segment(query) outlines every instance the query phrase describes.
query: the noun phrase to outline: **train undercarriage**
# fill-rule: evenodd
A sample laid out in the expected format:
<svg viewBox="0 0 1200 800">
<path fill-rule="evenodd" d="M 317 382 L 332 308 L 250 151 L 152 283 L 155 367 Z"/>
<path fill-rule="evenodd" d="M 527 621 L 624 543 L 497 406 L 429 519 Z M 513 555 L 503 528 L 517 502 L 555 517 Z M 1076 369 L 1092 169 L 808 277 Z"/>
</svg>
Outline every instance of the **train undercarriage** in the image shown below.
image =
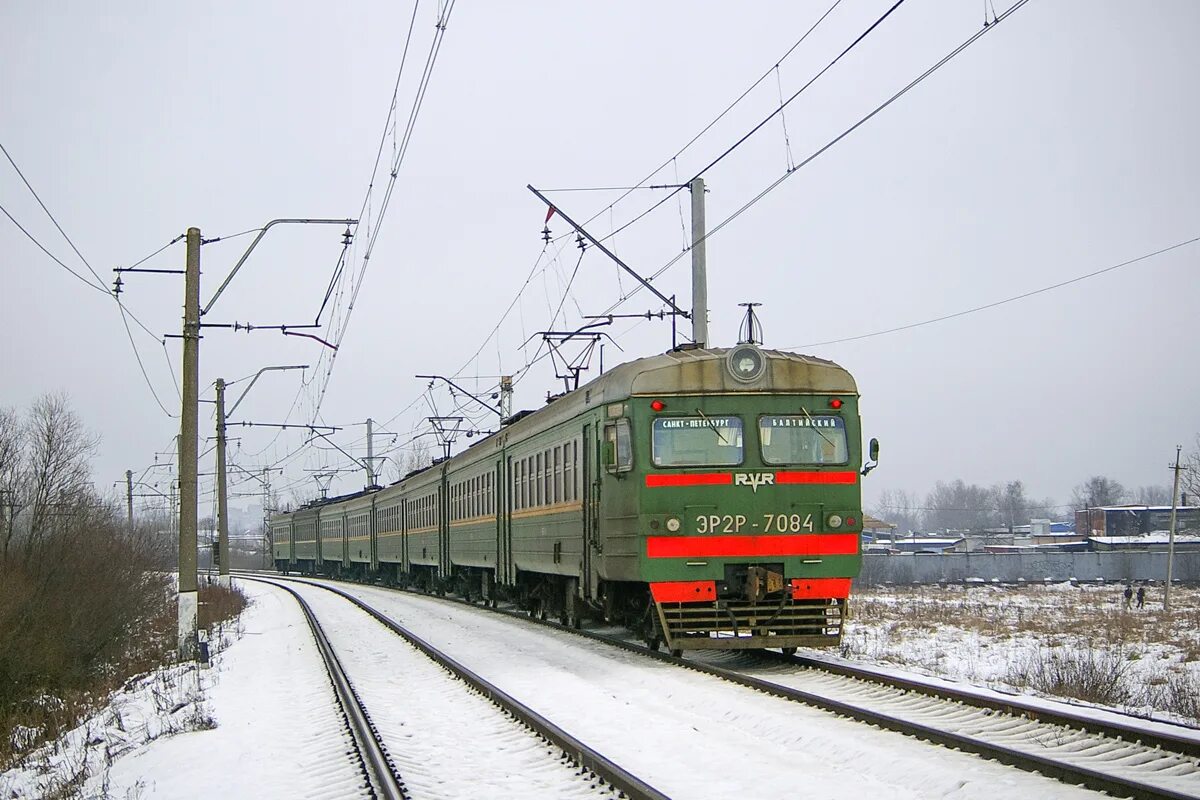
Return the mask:
<svg viewBox="0 0 1200 800">
<path fill-rule="evenodd" d="M 829 647 L 839 645 L 847 611 L 849 579 L 783 580 L 781 565 L 730 565 L 724 581 L 655 583 L 599 581 L 596 600 L 586 600 L 580 595 L 578 577 L 519 571 L 514 585 L 500 585 L 489 568 L 458 567 L 450 578 L 438 577 L 436 566 L 412 564 L 407 572 L 397 563 L 382 563 L 376 571 L 360 561 L 346 567 L 340 562 L 300 561 L 292 564 L 277 560 L 276 571 L 410 589 L 436 595 L 455 594 L 470 602 L 480 602 L 494 607 L 502 602 L 512 604 L 536 618 L 578 628 L 585 622 L 623 626 L 652 649 L 666 648 L 676 655 L 689 650 L 770 649 L 794 652 L 797 647 Z M 829 580 L 839 582 L 830 592 Z"/>
</svg>

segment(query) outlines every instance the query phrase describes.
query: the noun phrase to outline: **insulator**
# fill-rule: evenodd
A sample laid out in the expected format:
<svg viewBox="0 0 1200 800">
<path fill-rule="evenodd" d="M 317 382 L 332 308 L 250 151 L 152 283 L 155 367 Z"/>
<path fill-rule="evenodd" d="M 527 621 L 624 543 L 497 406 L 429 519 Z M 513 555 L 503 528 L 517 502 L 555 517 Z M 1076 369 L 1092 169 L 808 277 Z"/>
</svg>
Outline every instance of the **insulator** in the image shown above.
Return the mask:
<svg viewBox="0 0 1200 800">
<path fill-rule="evenodd" d="M 587 243 L 581 234 L 577 234 L 577 244 L 578 248 L 582 250 L 586 250 Z"/>
<path fill-rule="evenodd" d="M 544 241 L 548 244 L 551 240 L 551 232 L 547 224 L 544 228 L 542 232 L 542 237 Z"/>
</svg>

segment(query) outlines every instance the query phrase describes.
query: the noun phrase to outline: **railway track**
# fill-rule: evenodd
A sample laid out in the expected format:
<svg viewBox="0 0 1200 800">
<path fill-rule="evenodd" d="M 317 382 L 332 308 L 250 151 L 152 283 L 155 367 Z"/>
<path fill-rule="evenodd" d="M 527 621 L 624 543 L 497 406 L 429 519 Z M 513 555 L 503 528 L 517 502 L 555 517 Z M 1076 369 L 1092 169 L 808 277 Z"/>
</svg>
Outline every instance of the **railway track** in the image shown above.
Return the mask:
<svg viewBox="0 0 1200 800">
<path fill-rule="evenodd" d="M 1137 725 L 1105 720 L 1012 699 L 983 697 L 976 693 L 889 676 L 810 658 L 769 653 L 738 659 L 749 663 L 732 667 L 669 656 L 613 635 L 568 628 L 549 621 L 531 620 L 525 613 L 502 608 L 487 610 L 543 625 L 697 671 L 766 693 L 1008 764 L 1018 768 L 1121 797 L 1179 799 L 1200 797 L 1200 743 L 1186 736 L 1148 730 Z M 456 602 L 454 598 L 430 598 Z"/>
<path fill-rule="evenodd" d="M 297 602 L 304 614 L 316 642 L 342 712 L 346 726 L 355 744 L 354 756 L 358 761 L 373 796 L 382 800 L 411 800 L 405 789 L 403 780 L 396 770 L 386 749 L 360 698 L 353 688 L 339 659 L 310 605 L 299 592 L 285 585 L 271 581 L 243 576 L 244 579 L 255 580 L 287 591 Z"/>
<path fill-rule="evenodd" d="M 562 757 L 538 756 L 555 770 L 564 758 L 577 767 L 573 781 L 579 785 L 570 796 L 627 797 L 633 800 L 666 800 L 667 796 L 592 748 L 578 740 L 477 674 L 440 651 L 386 615 L 357 598 L 335 587 L 301 581 L 315 589 L 327 591 L 350 603 L 395 634 L 425 658 L 468 686 L 501 712 L 523 725 L 517 738 L 527 738 L 531 732 L 558 751 Z M 395 763 L 422 757 L 400 752 L 389 753 L 379 729 L 390 729 L 393 736 L 406 724 L 384 719 L 372 720 L 363 701 L 339 664 L 328 636 L 317 621 L 310 604 L 297 590 L 285 585 L 288 579 L 243 575 L 238 577 L 254 580 L 286 590 L 299 601 L 309 619 L 320 648 L 331 670 L 337 692 L 360 746 L 365 770 L 379 797 L 408 799 L 423 796 L 422 787 L 433 787 L 432 795 L 444 794 L 445 787 L 435 786 L 439 779 L 415 774 L 409 775 L 408 788 L 397 772 Z M 396 674 L 410 675 L 397 664 L 389 673 L 389 688 L 393 693 L 401 688 L 395 681 Z M 407 679 L 404 685 L 405 694 L 426 696 L 432 693 L 425 685 L 419 690 Z M 523 748 L 519 742 L 507 741 L 502 750 L 518 751 Z M 518 773 L 531 768 L 527 764 L 514 769 Z M 403 731 L 400 736 L 413 737 L 412 731 Z M 473 727 L 484 728 L 472 717 Z"/>
</svg>

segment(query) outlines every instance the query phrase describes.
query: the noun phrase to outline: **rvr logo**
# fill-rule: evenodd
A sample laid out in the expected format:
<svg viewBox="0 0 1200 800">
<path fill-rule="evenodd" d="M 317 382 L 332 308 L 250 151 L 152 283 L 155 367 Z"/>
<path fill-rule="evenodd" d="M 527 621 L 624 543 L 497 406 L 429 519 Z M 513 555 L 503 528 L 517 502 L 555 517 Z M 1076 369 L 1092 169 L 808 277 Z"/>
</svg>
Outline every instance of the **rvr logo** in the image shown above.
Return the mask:
<svg viewBox="0 0 1200 800">
<path fill-rule="evenodd" d="M 752 491 L 756 493 L 759 486 L 774 485 L 775 474 L 768 472 L 760 473 L 740 473 L 734 475 L 734 485 L 747 485 L 752 487 Z"/>
</svg>

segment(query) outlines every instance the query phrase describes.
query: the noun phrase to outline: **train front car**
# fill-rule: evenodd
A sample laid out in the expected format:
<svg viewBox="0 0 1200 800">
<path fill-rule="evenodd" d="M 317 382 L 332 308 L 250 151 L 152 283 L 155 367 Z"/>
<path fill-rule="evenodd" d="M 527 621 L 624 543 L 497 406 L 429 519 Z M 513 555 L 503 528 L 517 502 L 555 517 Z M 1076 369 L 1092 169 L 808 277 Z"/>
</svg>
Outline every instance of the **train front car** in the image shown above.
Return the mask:
<svg viewBox="0 0 1200 800">
<path fill-rule="evenodd" d="M 606 428 L 606 466 L 609 471 L 629 470 L 622 484 L 637 495 L 638 525 L 644 536 L 638 559 L 642 582 L 648 582 L 653 603 L 645 634 L 654 645 L 661 638 L 672 651 L 837 645 L 840 640 L 851 583 L 860 568 L 861 497 L 859 475 L 862 458 L 857 387 L 851 375 L 836 364 L 811 357 L 743 345 L 729 350 L 697 351 L 673 365 L 644 372 L 634 379 L 622 419 L 611 420 Z M 623 425 L 638 433 L 624 443 Z"/>
</svg>

